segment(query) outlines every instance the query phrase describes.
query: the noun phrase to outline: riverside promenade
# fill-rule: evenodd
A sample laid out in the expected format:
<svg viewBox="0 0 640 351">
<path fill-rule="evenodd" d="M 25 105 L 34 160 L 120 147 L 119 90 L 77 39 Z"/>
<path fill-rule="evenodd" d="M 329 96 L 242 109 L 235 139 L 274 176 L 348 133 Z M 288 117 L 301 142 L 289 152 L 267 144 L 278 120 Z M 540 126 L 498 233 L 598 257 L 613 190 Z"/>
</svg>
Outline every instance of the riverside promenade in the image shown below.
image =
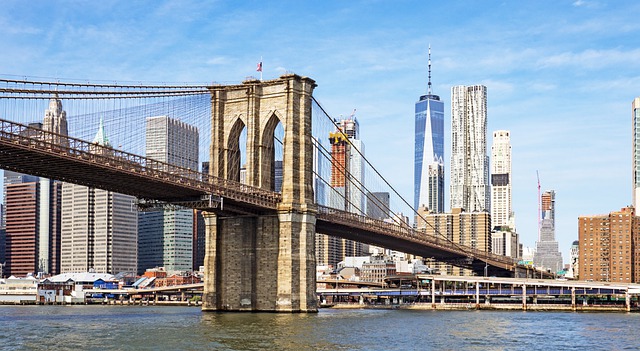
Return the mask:
<svg viewBox="0 0 640 351">
<path fill-rule="evenodd" d="M 455 310 L 478 309 L 482 310 L 555 311 L 614 311 L 627 312 L 640 310 L 640 285 L 608 282 L 596 282 L 564 280 L 486 277 L 467 277 L 419 274 L 417 275 L 388 277 L 383 287 L 353 287 L 346 283 L 331 285 L 331 281 L 326 281 L 323 288 L 317 290 L 321 306 L 339 308 L 425 309 L 430 310 Z"/>
</svg>

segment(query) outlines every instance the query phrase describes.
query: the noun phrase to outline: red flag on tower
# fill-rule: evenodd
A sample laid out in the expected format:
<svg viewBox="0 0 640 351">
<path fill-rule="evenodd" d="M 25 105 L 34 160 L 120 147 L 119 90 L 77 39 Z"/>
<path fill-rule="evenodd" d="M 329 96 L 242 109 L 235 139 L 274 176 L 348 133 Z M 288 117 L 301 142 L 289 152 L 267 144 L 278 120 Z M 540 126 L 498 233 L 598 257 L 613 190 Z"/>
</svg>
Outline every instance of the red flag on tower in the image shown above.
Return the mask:
<svg viewBox="0 0 640 351">
<path fill-rule="evenodd" d="M 262 81 L 262 74 L 263 68 L 262 55 L 259 62 L 258 62 L 256 71 L 260 72 L 260 81 Z"/>
</svg>

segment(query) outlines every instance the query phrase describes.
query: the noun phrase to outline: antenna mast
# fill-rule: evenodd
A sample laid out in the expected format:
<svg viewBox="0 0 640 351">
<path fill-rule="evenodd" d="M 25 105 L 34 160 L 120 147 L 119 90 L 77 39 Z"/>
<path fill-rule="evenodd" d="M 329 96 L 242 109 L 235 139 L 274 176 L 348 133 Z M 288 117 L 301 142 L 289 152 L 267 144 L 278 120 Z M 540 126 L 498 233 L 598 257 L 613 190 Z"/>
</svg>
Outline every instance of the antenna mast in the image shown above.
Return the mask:
<svg viewBox="0 0 640 351">
<path fill-rule="evenodd" d="M 431 78 L 431 48 L 429 43 L 428 54 L 428 95 L 431 95 L 431 85 L 432 87 Z"/>
</svg>

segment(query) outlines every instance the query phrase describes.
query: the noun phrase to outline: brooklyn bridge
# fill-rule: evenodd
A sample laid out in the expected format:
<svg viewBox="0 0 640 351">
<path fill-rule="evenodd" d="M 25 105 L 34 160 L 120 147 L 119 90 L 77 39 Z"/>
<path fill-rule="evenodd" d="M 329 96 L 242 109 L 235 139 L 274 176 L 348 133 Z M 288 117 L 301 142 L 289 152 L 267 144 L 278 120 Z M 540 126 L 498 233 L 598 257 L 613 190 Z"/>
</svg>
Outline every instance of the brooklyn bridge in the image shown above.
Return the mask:
<svg viewBox="0 0 640 351">
<path fill-rule="evenodd" d="M 527 275 L 527 267 L 520 266 L 511 258 L 457 243 L 446 233 L 429 234 L 402 220 L 385 220 L 368 216 L 366 206 L 374 206 L 392 219 L 398 208 L 411 207 L 347 137 L 341 138 L 349 152 L 363 156 L 367 178 L 353 176 L 346 165 L 330 155 L 329 134 L 344 133 L 313 95 L 316 82 L 310 78 L 290 74 L 266 81 L 251 79 L 236 85 L 134 85 L 18 80 L 0 80 L 0 168 L 136 196 L 140 207 L 179 206 L 203 211 L 206 223 L 205 279 L 203 301 L 203 310 L 316 312 L 315 235 L 324 234 L 411 254 L 469 269 L 478 275 L 501 276 Z M 185 168 L 143 157 L 144 117 L 161 114 L 175 116 L 194 124 L 202 131 L 209 167 L 203 170 Z M 72 114 L 68 135 L 28 125 L 52 98 L 59 99 Z M 99 122 L 109 131 L 113 147 L 89 141 Z M 387 204 L 372 196 L 373 192 L 389 192 L 396 203 Z M 276 161 L 281 162 L 281 185 L 276 186 Z M 335 183 L 336 173 L 345 181 L 338 187 Z M 410 216 L 421 216 L 414 209 Z"/>
</svg>

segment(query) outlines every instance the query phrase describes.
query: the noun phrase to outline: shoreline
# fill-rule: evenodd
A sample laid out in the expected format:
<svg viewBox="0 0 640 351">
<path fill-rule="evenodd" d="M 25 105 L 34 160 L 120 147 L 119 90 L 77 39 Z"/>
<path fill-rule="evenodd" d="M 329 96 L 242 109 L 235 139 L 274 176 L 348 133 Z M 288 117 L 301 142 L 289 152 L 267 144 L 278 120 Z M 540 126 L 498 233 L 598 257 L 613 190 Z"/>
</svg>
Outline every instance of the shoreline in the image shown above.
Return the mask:
<svg viewBox="0 0 640 351">
<path fill-rule="evenodd" d="M 621 312 L 625 313 L 636 312 L 640 312 L 640 308 L 633 308 L 628 312 L 625 306 L 605 305 L 573 305 L 531 304 L 527 304 L 526 309 L 520 304 L 446 304 L 438 303 L 434 304 L 428 303 L 399 304 L 387 305 L 372 305 L 353 303 L 335 303 L 337 304 L 321 306 L 320 308 L 335 309 L 369 309 L 392 310 L 413 310 L 456 311 L 470 310 L 487 311 L 556 311 L 579 312 Z"/>
<path fill-rule="evenodd" d="M 0 302 L 0 306 L 73 306 L 90 305 L 97 306 L 101 305 L 108 306 L 168 306 L 201 307 L 201 301 L 194 302 L 188 301 L 159 301 L 155 302 L 153 301 L 143 302 L 137 301 L 133 302 L 127 301 L 111 300 L 107 302 L 99 302 L 95 301 L 83 302 L 75 302 L 71 303 L 67 302 L 47 303 L 39 302 L 31 300 L 24 300 L 22 301 Z"/>
</svg>

